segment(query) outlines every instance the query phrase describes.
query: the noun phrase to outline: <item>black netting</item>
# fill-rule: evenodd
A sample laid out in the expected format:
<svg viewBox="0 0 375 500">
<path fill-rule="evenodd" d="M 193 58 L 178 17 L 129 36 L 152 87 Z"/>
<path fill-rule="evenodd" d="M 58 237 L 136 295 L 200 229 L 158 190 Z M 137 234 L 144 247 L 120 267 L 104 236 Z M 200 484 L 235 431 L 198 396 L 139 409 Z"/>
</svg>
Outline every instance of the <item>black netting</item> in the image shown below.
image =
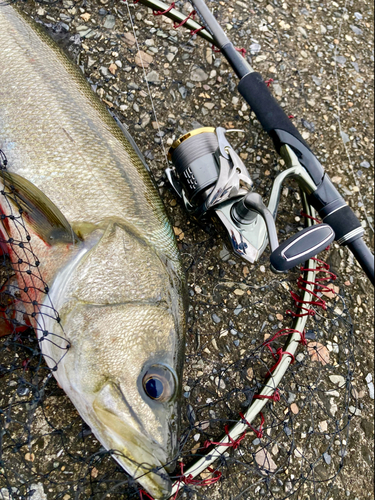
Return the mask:
<svg viewBox="0 0 375 500">
<path fill-rule="evenodd" d="M 342 283 L 331 280 L 336 277 L 323 270 L 317 275 L 327 279 L 321 287 L 326 295 L 327 311 L 315 306 L 304 337 L 307 345 L 300 348 L 295 360 L 271 400 L 249 428 L 247 436 L 234 441 L 211 471 L 201 474 L 194 485 L 184 485 L 184 490 L 201 498 L 210 498 L 214 491 L 223 498 L 240 498 L 243 493 L 261 498 L 286 498 L 295 494 L 315 494 L 317 498 L 325 498 L 333 487 L 346 455 L 351 417 L 358 411 L 353 395 L 354 346 L 353 328 L 349 308 L 351 302 Z M 261 267 L 262 277 L 256 285 L 249 278 L 249 269 L 223 248 L 220 261 L 214 257 L 216 245 L 221 245 L 220 241 L 195 228 L 184 230 L 182 254 L 190 280 L 190 311 L 186 365 L 184 379 L 183 426 L 180 455 L 176 457 L 186 468 L 199 457 L 209 453 L 213 444 L 222 438 L 224 430 L 236 423 L 267 383 L 267 377 L 280 359 L 288 332 L 281 331 L 293 321 L 283 310 L 283 304 L 292 304 L 290 292 L 299 274 L 281 280 L 272 276 Z M 10 212 L 3 213 L 3 226 L 14 224 L 19 230 L 19 240 L 1 239 L 9 250 L 2 257 L 3 286 L 1 295 L 3 321 L 13 332 L 2 338 L 2 443 L 2 479 L 17 498 L 27 495 L 40 481 L 47 490 L 51 487 L 56 499 L 75 491 L 79 498 L 101 498 L 110 493 L 116 498 L 137 498 L 138 488 L 116 465 L 104 449 L 100 449 L 90 430 L 79 417 L 71 403 L 57 386 L 41 354 L 35 334 L 30 325 L 30 302 L 37 309 L 39 305 L 21 298 L 21 290 L 10 265 L 28 263 L 21 271 L 42 283 L 41 276 L 26 273 L 38 261 L 31 248 L 21 214 L 16 214 L 10 199 L 17 199 L 10 186 L 1 192 Z M 220 474 L 221 480 L 207 491 L 209 483 Z M 212 260 L 207 254 L 207 247 L 212 247 Z M 54 341 L 43 331 L 44 341 Z M 43 323 L 44 309 L 38 316 Z M 182 474 L 179 464 L 176 479 Z"/>
</svg>

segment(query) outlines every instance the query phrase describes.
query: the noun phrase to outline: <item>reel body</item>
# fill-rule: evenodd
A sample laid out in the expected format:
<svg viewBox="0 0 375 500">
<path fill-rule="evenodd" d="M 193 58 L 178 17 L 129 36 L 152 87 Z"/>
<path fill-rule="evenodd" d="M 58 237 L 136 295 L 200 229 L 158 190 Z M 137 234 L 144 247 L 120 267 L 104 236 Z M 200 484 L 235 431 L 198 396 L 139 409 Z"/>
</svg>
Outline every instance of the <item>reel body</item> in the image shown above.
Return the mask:
<svg viewBox="0 0 375 500">
<path fill-rule="evenodd" d="M 258 260 L 269 242 L 271 249 L 271 269 L 276 272 L 284 272 L 301 263 L 325 249 L 333 240 L 335 235 L 332 229 L 326 224 L 308 228 L 290 238 L 279 247 L 275 220 L 283 181 L 289 177 L 295 178 L 306 192 L 314 191 L 316 187 L 307 172 L 300 164 L 294 152 L 286 145 L 285 157 L 289 158 L 289 169 L 282 173 L 275 179 L 268 206 L 265 206 L 260 195 L 252 191 L 253 183 L 246 167 L 228 141 L 226 135 L 230 133 L 243 131 L 207 127 L 193 130 L 174 142 L 167 157 L 173 166 L 166 169 L 166 175 L 177 195 L 182 199 L 189 214 L 198 219 L 202 218 L 210 211 L 214 211 L 225 227 L 235 253 L 251 263 Z"/>
</svg>

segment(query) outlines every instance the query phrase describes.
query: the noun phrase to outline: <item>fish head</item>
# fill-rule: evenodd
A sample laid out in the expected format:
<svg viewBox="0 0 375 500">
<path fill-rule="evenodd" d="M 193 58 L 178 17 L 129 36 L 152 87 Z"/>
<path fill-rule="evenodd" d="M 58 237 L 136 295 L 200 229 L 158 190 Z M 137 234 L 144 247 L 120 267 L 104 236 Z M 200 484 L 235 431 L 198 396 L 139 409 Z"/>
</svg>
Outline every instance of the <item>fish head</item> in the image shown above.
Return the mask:
<svg viewBox="0 0 375 500">
<path fill-rule="evenodd" d="M 79 306 L 72 315 L 73 329 L 79 324 L 88 334 L 81 342 L 72 343 L 71 350 L 78 350 L 73 357 L 75 376 L 70 378 L 70 383 L 75 384 L 74 391 L 79 398 L 86 397 L 85 420 L 89 422 L 94 433 L 107 449 L 114 450 L 115 459 L 157 499 L 162 493 L 168 494 L 170 485 L 164 469 L 173 466 L 177 453 L 178 444 L 177 440 L 179 421 L 178 399 L 180 390 L 178 370 L 173 354 L 175 349 L 175 336 L 173 319 L 169 313 L 159 307 L 129 306 L 111 306 Z M 77 401 L 76 408 L 83 407 Z M 67 327 L 68 333 L 70 325 L 68 321 Z M 101 364 L 98 368 L 97 358 Z"/>
<path fill-rule="evenodd" d="M 64 269 L 64 276 L 57 285 L 60 294 L 57 298 L 65 338 L 69 343 L 69 350 L 57 365 L 55 376 L 95 435 L 107 450 L 111 450 L 118 463 L 156 499 L 169 498 L 172 486 L 166 470 L 173 470 L 178 453 L 179 406 L 184 342 L 184 308 L 167 264 L 151 248 L 118 225 L 109 229 L 95 246 L 82 257 L 78 255 L 70 270 Z M 40 346 L 47 359 L 56 359 L 58 354 L 52 342 L 48 345 L 43 341 Z M 105 259 L 111 259 L 113 245 L 117 248 L 116 259 L 109 266 Z M 52 300 L 55 285 L 51 289 Z"/>
</svg>

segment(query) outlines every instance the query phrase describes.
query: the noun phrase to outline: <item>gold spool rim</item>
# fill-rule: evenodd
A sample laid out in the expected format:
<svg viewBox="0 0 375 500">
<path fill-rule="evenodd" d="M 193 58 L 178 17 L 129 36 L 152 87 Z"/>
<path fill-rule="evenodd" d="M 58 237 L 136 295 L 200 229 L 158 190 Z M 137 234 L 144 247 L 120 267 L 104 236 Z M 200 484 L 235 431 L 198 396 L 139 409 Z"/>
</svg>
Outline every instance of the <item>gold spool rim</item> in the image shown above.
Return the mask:
<svg viewBox="0 0 375 500">
<path fill-rule="evenodd" d="M 201 128 L 195 129 L 189 132 L 182 136 L 173 143 L 169 150 L 168 155 L 168 160 L 171 161 L 173 152 L 185 141 L 190 138 L 199 135 L 203 133 L 215 133 L 216 128 L 212 127 L 203 127 Z"/>
</svg>

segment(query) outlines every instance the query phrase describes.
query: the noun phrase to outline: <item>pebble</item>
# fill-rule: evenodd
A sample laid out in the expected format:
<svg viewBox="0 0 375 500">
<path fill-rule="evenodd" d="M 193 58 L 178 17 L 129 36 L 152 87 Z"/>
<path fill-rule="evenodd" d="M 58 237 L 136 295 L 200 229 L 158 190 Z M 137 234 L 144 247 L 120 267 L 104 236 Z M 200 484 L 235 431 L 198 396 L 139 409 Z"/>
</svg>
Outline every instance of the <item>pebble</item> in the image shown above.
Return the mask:
<svg viewBox="0 0 375 500">
<path fill-rule="evenodd" d="M 258 449 L 255 454 L 255 459 L 259 467 L 262 474 L 265 475 L 270 472 L 273 473 L 276 471 L 277 467 L 269 452 L 265 449 Z"/>
<path fill-rule="evenodd" d="M 340 134 L 342 139 L 344 143 L 344 144 L 348 143 L 350 140 L 349 136 L 343 131 L 342 130 Z"/>
<path fill-rule="evenodd" d="M 351 64 L 355 70 L 355 71 L 359 73 L 359 66 L 357 62 L 355 62 L 351 61 Z"/>
<path fill-rule="evenodd" d="M 290 481 L 286 481 L 284 487 L 285 492 L 287 493 L 291 493 L 293 489 L 293 486 L 291 482 Z"/>
<path fill-rule="evenodd" d="M 339 385 L 339 388 L 345 387 L 346 383 L 346 379 L 342 376 L 338 375 L 330 375 L 329 378 L 333 384 L 338 385 Z"/>
<path fill-rule="evenodd" d="M 235 309 L 234 311 L 234 315 L 238 316 L 241 312 L 243 309 L 242 305 L 239 304 Z"/>
<path fill-rule="evenodd" d="M 131 46 L 135 45 L 136 41 L 134 36 L 130 33 L 125 33 L 124 38 L 125 43 L 126 43 Z"/>
<path fill-rule="evenodd" d="M 86 12 L 86 13 L 81 14 L 80 17 L 86 22 L 88 22 L 91 17 L 91 14 Z M 67 21 L 65 22 L 70 22 L 71 18 L 67 19 L 63 19 L 62 16 L 64 14 L 60 14 L 61 19 Z M 64 16 L 67 17 L 69 16 Z"/>
<path fill-rule="evenodd" d="M 104 28 L 110 29 L 114 28 L 116 20 L 114 15 L 107 15 L 104 21 Z"/>
<path fill-rule="evenodd" d="M 340 393 L 337 391 L 334 390 L 330 390 L 326 392 L 327 397 L 328 396 L 335 397 L 340 397 Z"/>
<path fill-rule="evenodd" d="M 342 65 L 344 65 L 345 64 L 347 59 L 345 58 L 347 57 L 341 56 L 334 56 L 334 58 L 333 59 L 338 63 Z"/>
<path fill-rule="evenodd" d="M 253 43 L 252 45 L 251 43 L 249 50 L 250 48 L 250 53 L 253 55 L 257 54 L 261 49 L 261 45 L 258 43 Z"/>
<path fill-rule="evenodd" d="M 295 415 L 299 413 L 299 409 L 297 405 L 298 404 L 292 403 L 294 404 L 291 404 L 290 408 L 293 414 L 295 414 Z"/>
<path fill-rule="evenodd" d="M 199 422 L 199 424 L 197 426 L 198 429 L 202 431 L 207 430 L 210 426 L 210 422 L 208 421 L 201 421 L 203 422 Z"/>
<path fill-rule="evenodd" d="M 28 387 L 20 385 L 17 389 L 17 394 L 20 396 L 26 396 L 30 393 L 30 389 Z"/>
<path fill-rule="evenodd" d="M 90 38 L 94 34 L 93 30 L 85 25 L 80 25 L 82 26 L 77 26 L 77 29 L 76 27 L 77 32 L 81 38 Z"/>
<path fill-rule="evenodd" d="M 330 465 L 332 460 L 330 455 L 326 452 L 323 455 L 324 460 L 328 466 L 329 465 Z"/>
<path fill-rule="evenodd" d="M 223 379 L 219 377 L 216 377 L 215 380 L 215 385 L 220 389 L 224 390 L 226 387 L 225 383 Z"/>
<path fill-rule="evenodd" d="M 30 452 L 26 453 L 24 459 L 25 457 L 25 460 L 30 462 L 34 462 L 35 458 L 35 457 L 34 453 L 28 453 Z"/>
<path fill-rule="evenodd" d="M 111 63 L 108 69 L 111 74 L 115 75 L 116 72 L 118 68 L 116 64 L 112 63 L 112 65 Z"/>
<path fill-rule="evenodd" d="M 359 35 L 363 34 L 363 31 L 359 28 L 353 25 L 350 25 L 350 27 L 355 34 Z"/>
<path fill-rule="evenodd" d="M 190 404 L 188 405 L 187 406 L 187 417 L 189 421 L 189 423 L 193 426 L 195 425 L 196 417 L 196 416 L 195 412 L 193 408 Z"/>
<path fill-rule="evenodd" d="M 366 168 L 367 169 L 371 167 L 371 165 L 368 161 L 364 160 L 364 161 L 360 163 L 360 165 L 362 168 Z"/>
<path fill-rule="evenodd" d="M 215 103 L 210 103 L 208 102 L 203 105 L 208 109 L 211 110 L 215 107 Z"/>
<path fill-rule="evenodd" d="M 274 83 L 273 86 L 273 90 L 276 95 L 280 97 L 283 95 L 283 91 L 281 85 L 277 83 Z"/>
<path fill-rule="evenodd" d="M 315 76 L 312 76 L 312 79 L 314 83 L 318 86 L 321 86 L 322 84 L 322 80 L 319 78 Z"/>
<path fill-rule="evenodd" d="M 42 483 L 41 482 L 36 484 L 35 483 L 30 485 L 30 487 L 29 485 L 30 491 L 34 490 L 34 492 L 31 498 L 33 499 L 31 500 L 47 500 L 47 497 L 44 491 L 44 488 Z"/>
<path fill-rule="evenodd" d="M 288 396 L 288 400 L 286 401 L 290 404 L 293 403 L 296 399 L 296 395 L 294 393 L 290 392 L 289 392 Z"/>
<path fill-rule="evenodd" d="M 365 379 L 367 383 L 369 392 L 369 397 L 372 399 L 374 399 L 374 384 L 372 380 L 372 374 L 369 373 L 366 377 L 366 379 Z"/>
<path fill-rule="evenodd" d="M 224 247 L 220 252 L 220 254 L 219 254 L 222 261 L 224 262 L 228 261 L 231 255 L 229 251 Z"/>
<path fill-rule="evenodd" d="M 147 74 L 146 79 L 149 83 L 159 84 L 160 82 L 160 78 L 159 73 L 158 73 L 155 71 L 151 71 L 151 72 Z"/>
<path fill-rule="evenodd" d="M 142 51 L 140 51 L 136 54 L 135 58 L 135 62 L 137 66 L 141 67 L 148 68 L 150 64 L 151 64 L 153 60 L 153 56 Z M 152 72 L 150 73 L 154 73 L 158 74 L 156 72 Z"/>
<path fill-rule="evenodd" d="M 322 421 L 318 424 L 321 432 L 326 432 L 328 428 L 328 426 L 327 421 Z"/>
<path fill-rule="evenodd" d="M 149 114 L 149 113 L 143 113 L 145 114 L 141 115 L 141 126 L 142 128 L 146 128 L 147 124 L 148 126 L 151 120 L 151 118 Z"/>
<path fill-rule="evenodd" d="M 217 324 L 221 322 L 221 320 L 215 312 L 213 315 L 212 313 L 212 317 L 211 315 L 213 321 Z"/>
<path fill-rule="evenodd" d="M 208 75 L 203 69 L 196 65 L 194 65 L 191 71 L 190 75 L 190 79 L 194 82 L 202 82 L 208 79 L 209 77 Z"/>
<path fill-rule="evenodd" d="M 349 408 L 349 412 L 353 414 L 355 416 L 361 416 L 362 413 L 361 410 L 353 406 L 350 406 Z"/>
<path fill-rule="evenodd" d="M 71 17 L 65 14 L 61 13 L 60 15 L 60 19 L 65 22 L 68 23 L 70 23 L 72 19 Z"/>
</svg>

